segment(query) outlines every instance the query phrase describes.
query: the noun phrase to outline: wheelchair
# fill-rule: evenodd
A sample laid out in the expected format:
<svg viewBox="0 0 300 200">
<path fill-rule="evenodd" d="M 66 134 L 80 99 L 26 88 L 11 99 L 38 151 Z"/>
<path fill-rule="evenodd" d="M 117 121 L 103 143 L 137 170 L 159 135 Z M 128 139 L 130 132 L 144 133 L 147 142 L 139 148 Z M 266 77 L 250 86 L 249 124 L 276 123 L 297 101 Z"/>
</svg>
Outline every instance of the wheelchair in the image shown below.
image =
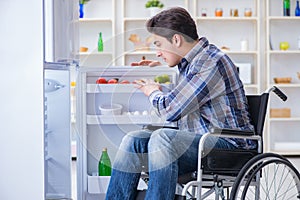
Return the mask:
<svg viewBox="0 0 300 200">
<path fill-rule="evenodd" d="M 247 200 L 245 199 L 254 200 L 265 199 L 269 200 L 280 199 L 284 200 L 293 199 L 300 199 L 300 175 L 296 168 L 285 158 L 277 154 L 271 153 L 263 153 L 263 131 L 269 96 L 272 91 L 284 101 L 287 99 L 286 95 L 275 86 L 260 95 L 247 95 L 247 97 L 251 119 L 254 126 L 254 132 L 226 129 L 221 129 L 213 128 L 207 133 L 203 135 L 199 143 L 198 162 L 197 171 L 182 175 L 178 177 L 178 184 L 175 200 L 200 200 L 204 199 L 227 200 Z M 206 139 L 211 136 L 216 137 L 220 137 L 249 139 L 257 141 L 257 149 L 251 150 L 246 150 L 240 149 L 236 150 L 212 149 L 205 149 L 204 144 Z M 150 129 L 154 130 L 155 127 L 150 126 Z"/>
</svg>

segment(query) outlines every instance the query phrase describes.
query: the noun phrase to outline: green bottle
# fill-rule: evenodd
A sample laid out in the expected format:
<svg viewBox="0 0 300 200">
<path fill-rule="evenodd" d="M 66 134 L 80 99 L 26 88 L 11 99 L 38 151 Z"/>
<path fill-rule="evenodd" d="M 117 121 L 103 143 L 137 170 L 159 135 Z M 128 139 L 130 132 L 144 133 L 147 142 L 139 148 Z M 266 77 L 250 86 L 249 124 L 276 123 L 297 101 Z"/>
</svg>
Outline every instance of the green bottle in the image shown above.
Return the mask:
<svg viewBox="0 0 300 200">
<path fill-rule="evenodd" d="M 286 16 L 290 16 L 290 0 L 283 0 L 283 15 Z"/>
<path fill-rule="evenodd" d="M 107 148 L 105 148 L 102 150 L 102 154 L 99 161 L 98 166 L 98 172 L 99 176 L 110 176 L 111 174 L 111 162 L 107 152 Z"/>
<path fill-rule="evenodd" d="M 100 31 L 98 41 L 98 52 L 103 52 L 103 43 L 102 34 Z"/>
</svg>

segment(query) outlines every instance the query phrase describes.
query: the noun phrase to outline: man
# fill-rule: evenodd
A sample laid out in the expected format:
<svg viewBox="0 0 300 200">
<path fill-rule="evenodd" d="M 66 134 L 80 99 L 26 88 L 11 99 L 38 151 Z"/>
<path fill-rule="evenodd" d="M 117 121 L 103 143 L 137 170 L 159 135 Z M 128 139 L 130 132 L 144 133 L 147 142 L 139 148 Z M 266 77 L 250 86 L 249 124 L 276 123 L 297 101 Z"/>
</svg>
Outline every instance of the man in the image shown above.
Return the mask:
<svg viewBox="0 0 300 200">
<path fill-rule="evenodd" d="M 147 22 L 147 28 L 154 38 L 154 44 L 157 48 L 157 57 L 161 58 L 171 67 L 178 66 L 179 74 L 179 80 L 177 86 L 167 94 L 163 94 L 160 89 L 160 85 L 150 80 L 137 80 L 136 85 L 148 98 L 159 115 L 166 117 L 167 121 L 178 122 L 179 130 L 165 128 L 154 131 L 144 130 L 128 133 L 123 139 L 114 163 L 113 170 L 106 198 L 108 200 L 118 200 L 135 199 L 137 194 L 137 187 L 141 171 L 147 171 L 149 175 L 148 188 L 145 199 L 150 200 L 174 200 L 177 176 L 196 170 L 197 166 L 198 145 L 201 135 L 209 131 L 210 127 L 229 128 L 244 130 L 253 130 L 249 117 L 246 99 L 242 83 L 239 78 L 237 70 L 230 58 L 215 46 L 209 43 L 207 39 L 203 37 L 199 39 L 195 23 L 187 11 L 182 8 L 172 8 L 163 11 L 152 18 Z M 254 144 L 249 141 L 239 139 L 218 139 L 212 136 L 204 146 L 208 148 L 225 148 L 229 149 L 246 148 L 255 148 Z"/>
</svg>

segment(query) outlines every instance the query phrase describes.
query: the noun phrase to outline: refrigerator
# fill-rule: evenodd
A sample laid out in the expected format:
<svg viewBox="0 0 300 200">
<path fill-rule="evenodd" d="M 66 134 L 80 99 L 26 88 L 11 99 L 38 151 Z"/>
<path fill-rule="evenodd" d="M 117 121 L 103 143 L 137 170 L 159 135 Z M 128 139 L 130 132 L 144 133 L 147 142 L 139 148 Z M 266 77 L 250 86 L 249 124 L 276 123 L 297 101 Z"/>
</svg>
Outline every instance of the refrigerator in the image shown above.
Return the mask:
<svg viewBox="0 0 300 200">
<path fill-rule="evenodd" d="M 159 118 L 152 109 L 147 97 L 140 91 L 134 87 L 133 81 L 142 78 L 153 79 L 157 76 L 164 75 L 170 79 L 169 83 L 162 85 L 163 92 L 169 92 L 177 81 L 177 71 L 166 66 L 156 67 L 109 66 L 108 68 L 79 66 L 78 58 L 79 42 L 78 37 L 79 31 L 75 22 L 78 21 L 78 0 L 44 0 L 44 128 L 44 155 L 45 177 L 45 199 L 73 199 L 72 193 L 76 193 L 76 200 L 104 200 L 110 176 L 98 176 L 98 164 L 102 149 L 107 148 L 112 163 L 120 143 L 124 135 L 131 131 L 141 129 L 148 124 L 157 125 L 166 125 L 165 119 Z M 72 132 L 75 136 L 76 144 L 76 191 L 72 191 L 72 154 L 71 150 L 72 138 Z M 102 105 L 122 105 L 121 113 L 112 115 L 106 115 L 99 109 Z M 118 84 L 99 84 L 95 81 L 101 77 L 107 80 L 118 79 Z M 71 98 L 73 91 L 70 85 L 72 81 L 76 82 L 75 93 L 75 98 Z M 148 188 L 141 178 L 138 188 L 143 189 Z M 73 120 L 72 115 L 74 111 L 77 116 Z M 76 99 L 76 108 L 72 107 L 75 103 Z"/>
<path fill-rule="evenodd" d="M 98 163 L 101 155 L 102 149 L 107 148 L 111 161 L 113 162 L 120 143 L 124 135 L 131 131 L 143 129 L 147 125 L 163 125 L 174 126 L 175 124 L 168 123 L 165 119 L 158 117 L 149 102 L 148 97 L 134 86 L 134 81 L 143 78 L 154 80 L 158 76 L 169 76 L 170 82 L 162 85 L 162 90 L 166 93 L 172 89 L 177 80 L 177 72 L 166 66 L 153 67 L 111 66 L 106 68 L 80 67 L 78 71 L 76 94 L 77 107 L 76 107 L 77 141 L 77 200 L 95 200 L 104 199 L 110 177 L 108 176 L 98 176 Z M 116 104 L 121 106 L 121 112 L 116 114 L 104 112 L 100 109 L 104 107 L 109 107 Z M 113 84 L 96 84 L 99 78 L 108 80 L 117 79 L 119 83 Z M 137 189 L 146 189 L 147 185 L 141 178 Z"/>
</svg>

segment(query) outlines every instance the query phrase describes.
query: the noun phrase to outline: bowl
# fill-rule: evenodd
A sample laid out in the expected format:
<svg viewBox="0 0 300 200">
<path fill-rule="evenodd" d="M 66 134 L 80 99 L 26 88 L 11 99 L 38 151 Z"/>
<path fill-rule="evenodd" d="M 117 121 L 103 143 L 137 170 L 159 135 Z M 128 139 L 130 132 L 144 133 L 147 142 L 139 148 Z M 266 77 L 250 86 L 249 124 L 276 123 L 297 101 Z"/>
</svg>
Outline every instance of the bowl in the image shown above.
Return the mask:
<svg viewBox="0 0 300 200">
<path fill-rule="evenodd" d="M 87 52 L 88 50 L 88 48 L 86 47 L 80 47 L 79 51 L 82 52 Z"/>
<path fill-rule="evenodd" d="M 120 104 L 107 104 L 99 106 L 99 109 L 101 113 L 101 115 L 121 115 L 122 111 L 122 105 Z"/>
</svg>

